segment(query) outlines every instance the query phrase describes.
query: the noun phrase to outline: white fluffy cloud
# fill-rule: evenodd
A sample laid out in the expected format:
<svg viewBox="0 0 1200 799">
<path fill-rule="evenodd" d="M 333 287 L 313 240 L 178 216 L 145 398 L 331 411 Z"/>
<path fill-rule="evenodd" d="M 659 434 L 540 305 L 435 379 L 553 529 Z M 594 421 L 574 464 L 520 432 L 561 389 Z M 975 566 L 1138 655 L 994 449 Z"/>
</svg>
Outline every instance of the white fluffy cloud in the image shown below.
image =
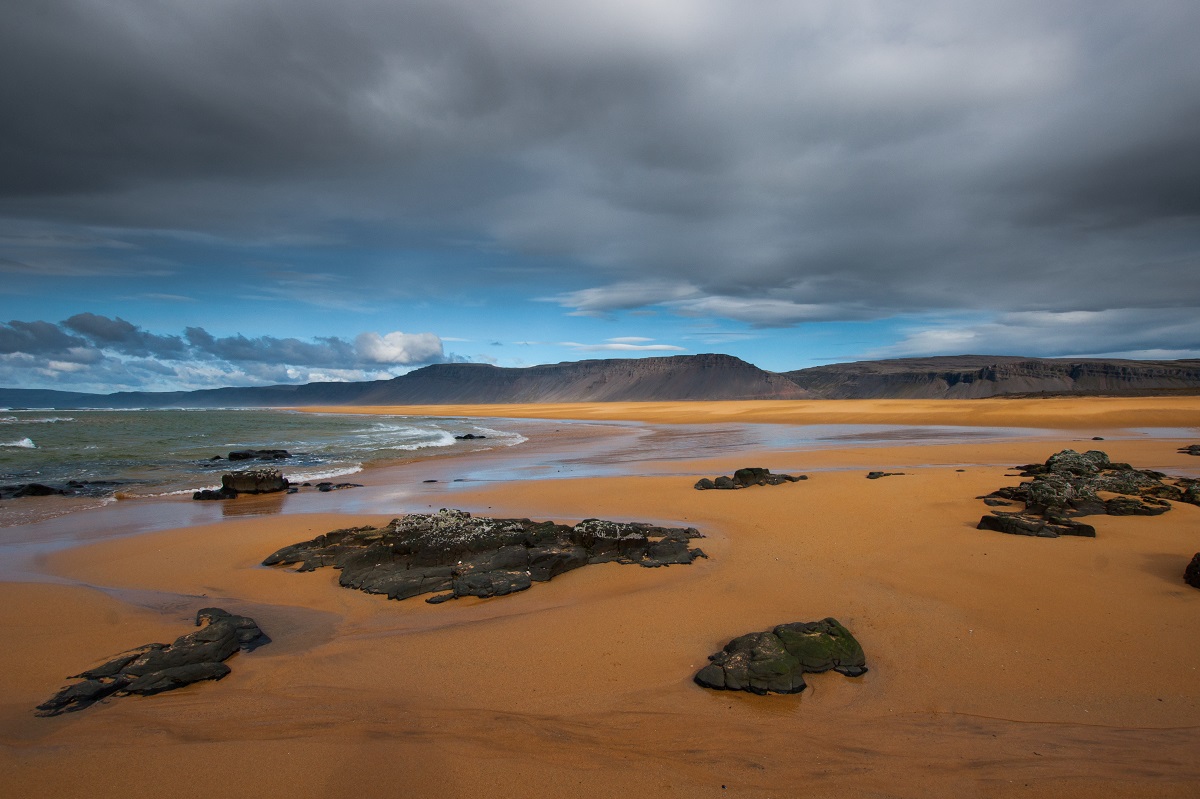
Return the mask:
<svg viewBox="0 0 1200 799">
<path fill-rule="evenodd" d="M 407 365 L 421 363 L 429 363 L 442 360 L 444 356 L 442 340 L 433 333 L 423 333 L 411 334 L 395 331 L 383 335 L 373 332 L 360 333 L 355 340 L 356 351 L 364 362 L 392 365 Z"/>
</svg>

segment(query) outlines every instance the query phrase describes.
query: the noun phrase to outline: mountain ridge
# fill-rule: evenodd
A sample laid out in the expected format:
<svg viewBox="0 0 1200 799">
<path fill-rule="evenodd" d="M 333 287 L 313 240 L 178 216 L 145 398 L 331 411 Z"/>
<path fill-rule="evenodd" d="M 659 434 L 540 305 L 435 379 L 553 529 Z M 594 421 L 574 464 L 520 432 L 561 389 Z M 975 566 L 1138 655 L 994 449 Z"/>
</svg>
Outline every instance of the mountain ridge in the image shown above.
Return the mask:
<svg viewBox="0 0 1200 799">
<path fill-rule="evenodd" d="M 941 356 L 841 363 L 777 373 L 764 370 L 734 356 L 711 353 L 647 358 L 571 361 L 527 367 L 500 367 L 488 364 L 433 364 L 389 380 L 222 388 L 167 392 L 121 392 L 101 394 L 34 389 L 0 388 L 0 406 L 44 408 L 289 407 L 309 405 L 387 405 L 502 404 L 568 402 L 763 400 L 770 399 L 974 399 L 1000 396 L 1129 394 L 1200 392 L 1200 360 L 1060 359 L 981 355 Z"/>
</svg>

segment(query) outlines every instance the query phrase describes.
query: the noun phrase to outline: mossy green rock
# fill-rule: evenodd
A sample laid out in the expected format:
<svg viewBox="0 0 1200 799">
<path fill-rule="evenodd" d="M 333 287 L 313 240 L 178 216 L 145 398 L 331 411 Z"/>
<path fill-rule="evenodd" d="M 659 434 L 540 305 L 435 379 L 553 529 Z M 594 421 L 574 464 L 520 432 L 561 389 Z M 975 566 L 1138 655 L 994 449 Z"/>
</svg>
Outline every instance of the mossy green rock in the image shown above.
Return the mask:
<svg viewBox="0 0 1200 799">
<path fill-rule="evenodd" d="M 710 663 L 696 674 L 695 681 L 705 687 L 721 690 L 746 690 L 757 694 L 776 693 L 797 693 L 807 688 L 803 673 L 817 673 L 833 670 L 852 677 L 860 676 L 867 671 L 864 652 L 852 634 L 834 618 L 827 618 L 816 622 L 798 622 L 780 625 L 768 631 L 745 634 L 730 641 L 721 651 L 710 656 Z"/>
</svg>

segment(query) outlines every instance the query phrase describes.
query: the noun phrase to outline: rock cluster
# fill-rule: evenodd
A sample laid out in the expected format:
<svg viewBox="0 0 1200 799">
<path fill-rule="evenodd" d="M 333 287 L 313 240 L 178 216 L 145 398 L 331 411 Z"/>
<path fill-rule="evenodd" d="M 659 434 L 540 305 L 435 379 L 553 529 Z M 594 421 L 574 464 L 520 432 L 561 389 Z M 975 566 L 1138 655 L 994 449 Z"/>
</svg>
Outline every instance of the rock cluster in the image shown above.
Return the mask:
<svg viewBox="0 0 1200 799">
<path fill-rule="evenodd" d="M 328 565 L 341 570 L 340 585 L 400 600 L 426 593 L 437 593 L 426 601 L 435 603 L 465 596 L 488 597 L 505 595 L 530 588 L 533 582 L 543 582 L 567 571 L 587 565 L 610 562 L 651 567 L 691 563 L 696 557 L 706 557 L 700 549 L 689 548 L 689 540 L 703 536 L 694 528 L 665 528 L 643 523 L 626 523 L 589 519 L 573 526 L 519 519 L 477 518 L 462 510 L 443 509 L 434 514 L 413 514 L 393 520 L 385 527 L 362 527 L 336 530 L 276 552 L 263 561 L 264 566 L 298 564 L 301 573 Z"/>
<path fill-rule="evenodd" d="M 220 500 L 236 498 L 240 494 L 257 494 L 284 491 L 289 488 L 289 482 L 278 470 L 262 468 L 226 473 L 221 476 L 221 489 L 213 490 L 209 489 L 193 492 L 193 500 Z"/>
<path fill-rule="evenodd" d="M 1181 454 L 1185 454 L 1197 456 L 1200 456 L 1200 444 L 1195 444 L 1182 447 L 1177 451 Z"/>
<path fill-rule="evenodd" d="M 205 625 L 202 629 L 177 638 L 172 644 L 151 643 L 119 655 L 103 665 L 73 676 L 84 680 L 67 687 L 36 708 L 38 716 L 52 716 L 83 709 L 108 696 L 133 694 L 152 695 L 204 680 L 219 680 L 231 671 L 223 662 L 239 649 L 251 650 L 271 641 L 251 618 L 232 614 L 218 608 L 204 608 L 197 613 L 196 626 Z"/>
<path fill-rule="evenodd" d="M 1200 505 L 1200 481 L 1184 478 L 1170 478 L 1159 472 L 1135 469 L 1128 464 L 1111 462 L 1106 453 L 1096 450 L 1080 453 L 1068 449 L 1054 454 L 1043 464 L 1031 464 L 1015 467 L 1023 477 L 1034 478 L 1017 486 L 1002 488 L 980 499 L 998 499 L 1024 503 L 1024 512 L 992 511 L 992 515 L 982 517 L 976 528 L 1007 533 L 1043 537 L 1070 535 L 1095 537 L 1094 526 L 1077 521 L 1077 517 L 1092 515 L 1158 515 L 1170 509 L 1169 500 Z M 1105 499 L 1099 497 L 1101 492 L 1121 495 Z"/>
<path fill-rule="evenodd" d="M 762 695 L 771 692 L 785 694 L 801 692 L 806 688 L 803 673 L 817 673 L 834 670 L 851 677 L 860 676 L 867 671 L 864 652 L 852 634 L 834 618 L 827 618 L 821 621 L 805 623 L 801 622 L 780 625 L 768 631 L 749 633 L 732 640 L 719 652 L 709 656 L 710 663 L 695 675 L 694 681 L 705 687 L 722 690 L 743 690 Z"/>
<path fill-rule="evenodd" d="M 795 482 L 808 479 L 806 475 L 795 476 L 783 474 L 772 474 L 769 469 L 757 467 L 747 467 L 736 470 L 732 476 L 721 476 L 713 479 L 703 478 L 693 486 L 698 490 L 721 489 L 739 489 L 752 486 L 769 485 L 778 485 L 789 482 Z"/>
</svg>

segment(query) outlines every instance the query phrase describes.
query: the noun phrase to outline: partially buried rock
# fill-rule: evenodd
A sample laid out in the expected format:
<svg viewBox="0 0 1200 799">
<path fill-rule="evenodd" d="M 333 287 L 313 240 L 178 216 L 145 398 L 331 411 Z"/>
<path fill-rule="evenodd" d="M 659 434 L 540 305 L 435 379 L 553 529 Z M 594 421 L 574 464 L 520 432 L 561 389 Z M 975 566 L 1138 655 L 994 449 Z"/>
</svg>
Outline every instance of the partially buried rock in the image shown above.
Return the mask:
<svg viewBox="0 0 1200 799">
<path fill-rule="evenodd" d="M 877 479 L 889 476 L 903 476 L 905 473 L 897 473 L 878 471 L 871 471 L 866 475 L 867 479 Z"/>
<path fill-rule="evenodd" d="M 289 488 L 289 481 L 276 469 L 251 469 L 246 471 L 228 472 L 222 475 L 222 485 L 220 489 L 214 490 L 207 489 L 193 493 L 193 500 L 220 500 L 236 498 L 240 494 L 258 494 L 284 491 Z"/>
<path fill-rule="evenodd" d="M 68 495 L 68 491 L 37 483 L 29 483 L 16 485 L 0 487 L 0 498 L 45 497 L 43 496 Z"/>
<path fill-rule="evenodd" d="M 834 618 L 827 618 L 821 621 L 784 624 L 767 631 L 746 634 L 732 640 L 719 652 L 709 656 L 710 663 L 695 675 L 694 681 L 705 687 L 721 690 L 744 690 L 758 694 L 775 693 L 788 694 L 803 691 L 806 687 L 803 673 L 817 673 L 833 670 L 852 677 L 860 676 L 867 671 L 864 652 L 852 634 Z"/>
<path fill-rule="evenodd" d="M 1200 482 L 1189 478 L 1170 478 L 1159 472 L 1135 469 L 1128 464 L 1111 462 L 1107 454 L 1096 450 L 1080 453 L 1073 450 L 1063 450 L 1049 457 L 1044 464 L 1030 464 L 1014 467 L 1031 480 L 1014 487 L 1003 487 L 981 498 L 990 506 L 1005 501 L 1024 503 L 1022 512 L 991 511 L 993 515 L 981 517 L 976 529 L 1048 538 L 1068 535 L 1094 537 L 1096 533 L 1094 526 L 1075 521 L 1079 517 L 1093 515 L 1129 516 L 1134 515 L 1156 516 L 1170 510 L 1169 500 L 1200 505 Z M 1120 495 L 1105 499 L 1100 493 Z"/>
<path fill-rule="evenodd" d="M 1177 451 L 1181 454 L 1184 454 L 1196 456 L 1200 456 L 1200 444 L 1194 444 L 1182 447 Z"/>
<path fill-rule="evenodd" d="M 480 435 L 469 433 L 464 435 L 456 435 L 454 438 L 457 440 L 478 440 L 485 439 L 488 437 L 485 435 Z"/>
<path fill-rule="evenodd" d="M 223 662 L 239 649 L 249 651 L 271 641 L 251 618 L 232 614 L 218 608 L 204 608 L 197 613 L 196 626 L 205 625 L 201 630 L 179 637 L 171 644 L 151 643 L 122 654 L 102 665 L 74 676 L 84 680 L 67 687 L 36 708 L 38 716 L 52 716 L 83 709 L 106 697 L 134 694 L 152 695 L 204 680 L 219 680 L 231 672 Z"/>
<path fill-rule="evenodd" d="M 1200 589 L 1200 553 L 1196 553 L 1186 568 L 1184 574 L 1184 579 L 1186 583 L 1196 588 Z"/>
<path fill-rule="evenodd" d="M 643 523 L 627 523 L 590 519 L 573 526 L 527 520 L 474 517 L 466 511 L 443 509 L 434 514 L 413 514 L 395 519 L 383 528 L 363 527 L 336 530 L 278 551 L 262 562 L 267 566 L 298 564 L 301 573 L 329 565 L 341 570 L 340 585 L 399 600 L 428 593 L 439 594 L 426 601 L 436 603 L 465 596 L 486 597 L 502 596 L 530 588 L 533 582 L 545 582 L 567 571 L 593 564 L 612 562 L 650 567 L 689 564 L 698 557 L 706 557 L 702 550 L 688 547 L 691 539 L 703 537 L 695 528 L 665 528 Z"/>
<path fill-rule="evenodd" d="M 321 482 L 316 485 L 317 491 L 325 493 L 332 491 L 348 489 L 349 488 L 362 487 L 362 484 L 350 483 L 343 483 Z"/>
<path fill-rule="evenodd" d="M 809 479 L 804 475 L 772 474 L 769 469 L 758 467 L 745 467 L 735 471 L 732 477 L 728 476 L 721 476 L 714 479 L 702 478 L 693 487 L 698 490 L 723 489 L 729 490 L 745 488 L 752 486 L 777 485 L 790 482 L 796 482 Z"/>
</svg>

